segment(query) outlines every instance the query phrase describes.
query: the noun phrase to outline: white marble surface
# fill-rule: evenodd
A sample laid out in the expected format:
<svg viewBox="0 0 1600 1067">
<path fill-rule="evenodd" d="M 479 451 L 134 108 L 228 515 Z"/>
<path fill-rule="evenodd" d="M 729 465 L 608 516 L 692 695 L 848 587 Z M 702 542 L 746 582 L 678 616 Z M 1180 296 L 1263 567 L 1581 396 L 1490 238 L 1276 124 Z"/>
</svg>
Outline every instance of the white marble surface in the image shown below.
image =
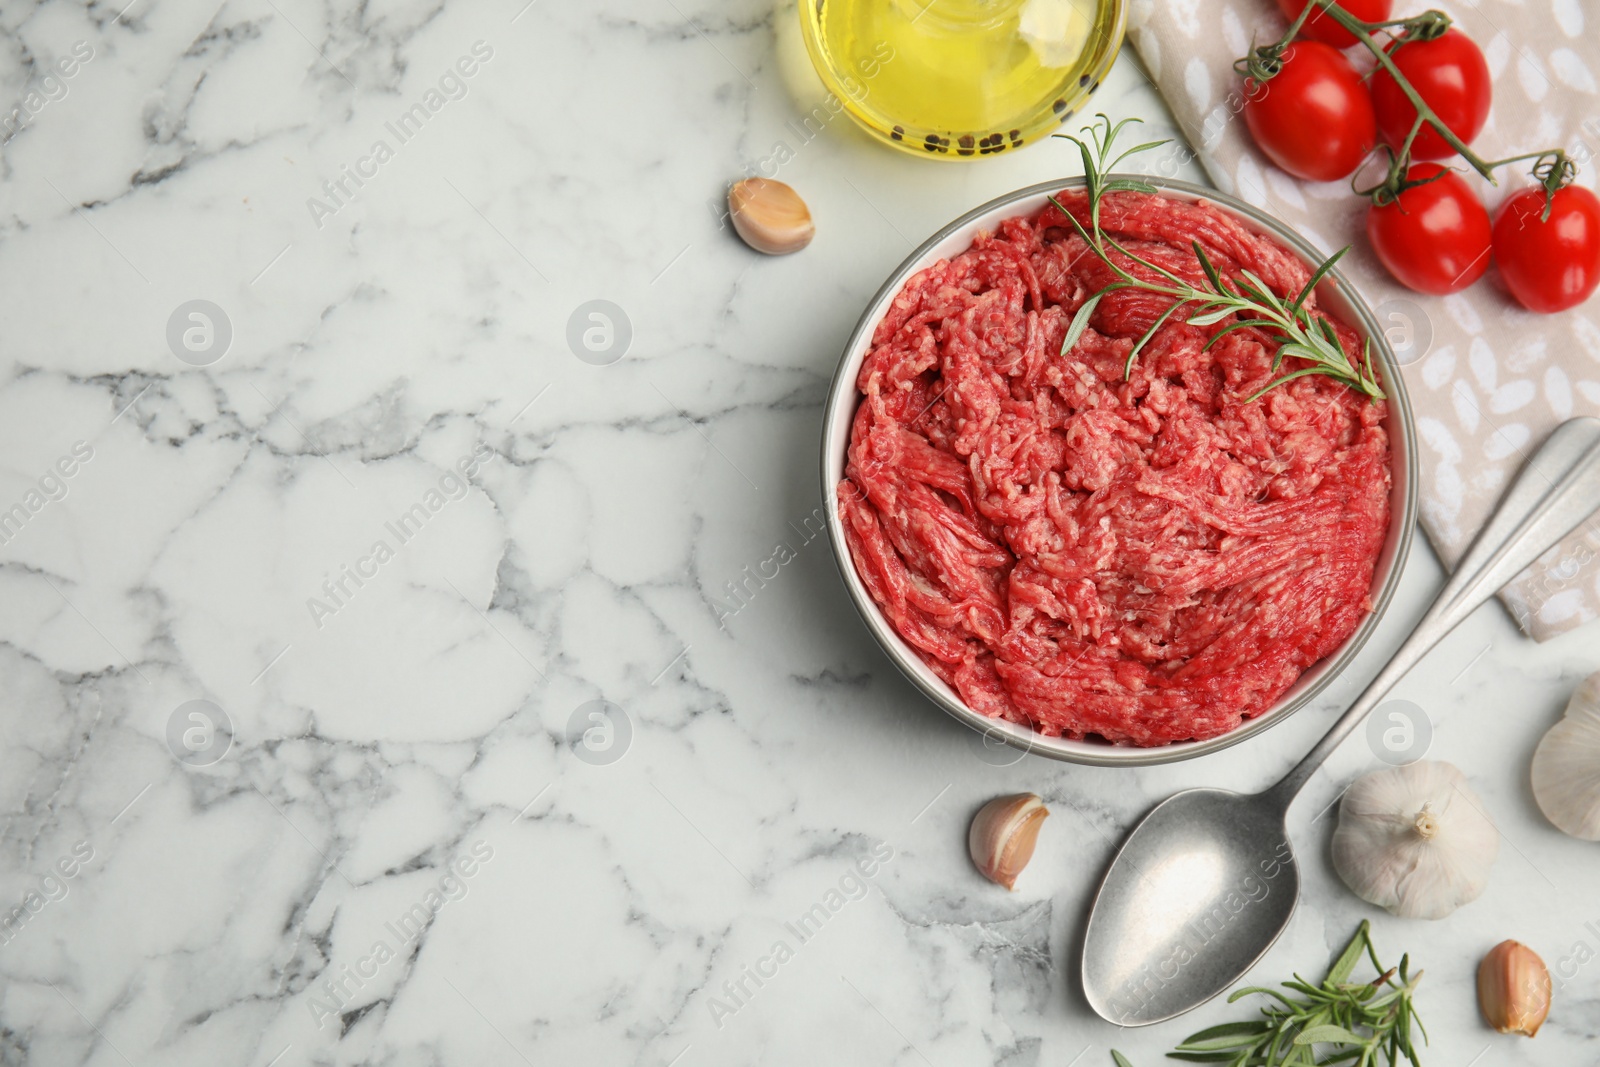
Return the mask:
<svg viewBox="0 0 1600 1067">
<path fill-rule="evenodd" d="M 0 103 L 41 105 L 0 150 L 0 507 L 40 505 L 0 548 L 0 903 L 32 905 L 0 944 L 0 1064 L 816 1064 L 1106 1064 L 1113 1043 L 1147 1066 L 1189 1030 L 1237 1014 L 1216 1004 L 1169 1025 L 1121 1033 L 1089 1014 L 1073 982 L 1085 903 L 1116 839 L 1156 799 L 1186 784 L 1264 785 L 1332 719 L 1332 699 L 1251 743 L 1193 764 L 1137 771 L 1099 771 L 989 753 L 902 682 L 853 616 L 824 543 L 803 538 L 816 507 L 820 403 L 841 344 L 866 298 L 915 240 L 992 194 L 1074 170 L 1072 153 L 1050 144 L 969 166 L 931 164 L 879 150 L 839 120 L 804 144 L 787 124 L 822 99 L 795 60 L 789 5 L 632 0 L 596 4 L 133 0 L 8 5 L 0 17 Z M 1538 816 L 1527 789 L 1527 757 L 1578 678 L 1600 666 L 1592 628 L 1536 648 L 1485 607 L 1397 691 L 1431 714 L 1434 754 L 1466 769 L 1507 837 L 1487 896 L 1443 923 L 1405 923 L 1374 913 L 1338 885 L 1326 859 L 1331 817 L 1315 818 L 1351 776 L 1377 764 L 1358 735 L 1306 792 L 1293 816 L 1307 880 L 1302 910 L 1254 977 L 1317 969 L 1362 917 L 1374 917 L 1383 950 L 1420 961 L 1435 1065 L 1589 1064 L 1600 1025 L 1600 963 L 1574 964 L 1577 942 L 1600 950 L 1600 847 L 1564 839 Z M 804 255 L 768 261 L 737 245 L 709 208 L 729 178 L 772 155 L 779 140 L 794 152 L 780 174 L 812 203 L 820 234 Z M 1476 1019 L 1470 973 L 1480 951 L 1510 936 L 1575 967 L 1538 1042 L 1493 1036 Z M 1025 788 L 1043 793 L 1055 812 L 1016 894 L 981 882 L 964 857 L 966 821 L 989 796 Z M 634 333 L 625 359 L 594 367 L 568 351 L 567 318 L 593 298 L 622 306 Z M 212 300 L 233 326 L 227 355 L 206 367 L 179 362 L 165 338 L 175 308 Z M 213 701 L 232 722 L 232 748 L 208 767 L 177 762 L 168 727 L 189 700 Z M 632 740 L 609 766 L 579 760 L 568 722 L 598 698 L 624 710 Z M 401 145 L 384 131 L 479 43 L 479 57 L 420 131 Z M 1364 660 L 1366 674 L 1440 578 L 1419 546 L 1396 614 Z M 1114 114 L 1163 114 L 1131 60 L 1123 59 L 1098 100 Z M 727 585 L 783 543 L 796 556 L 722 627 Z M 330 215 L 306 206 L 347 165 L 373 175 Z M 838 912 L 803 945 L 783 926 L 843 886 Z M 731 1013 L 714 1011 L 727 983 L 756 965 L 776 973 Z M 93 55 L 58 82 L 40 81 L 80 40 Z M 403 543 L 386 525 L 419 502 L 428 510 Z M 886 856 L 858 894 L 849 871 L 872 852 Z M 489 453 L 464 486 L 449 472 L 482 445 Z M 761 964 L 781 938 L 794 957 Z M 363 164 L 382 137 L 393 157 Z"/>
</svg>

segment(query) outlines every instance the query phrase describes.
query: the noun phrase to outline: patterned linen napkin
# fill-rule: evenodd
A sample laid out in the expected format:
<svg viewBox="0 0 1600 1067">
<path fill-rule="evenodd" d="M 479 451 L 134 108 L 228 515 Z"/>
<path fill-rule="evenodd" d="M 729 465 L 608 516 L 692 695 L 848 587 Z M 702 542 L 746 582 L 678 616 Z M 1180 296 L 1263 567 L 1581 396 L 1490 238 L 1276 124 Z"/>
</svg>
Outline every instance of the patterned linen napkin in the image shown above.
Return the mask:
<svg viewBox="0 0 1600 1067">
<path fill-rule="evenodd" d="M 1273 0 L 1133 0 L 1127 33 L 1215 186 L 1279 216 L 1328 252 L 1351 245 L 1340 267 L 1372 304 L 1403 366 L 1420 431 L 1421 525 L 1447 565 L 1455 566 L 1518 466 L 1559 422 L 1578 414 L 1600 415 L 1600 295 L 1566 313 L 1545 317 L 1526 312 L 1509 296 L 1495 269 L 1464 292 L 1443 298 L 1414 293 L 1394 283 L 1367 249 L 1363 223 L 1366 202 L 1352 195 L 1348 183 L 1304 183 L 1285 175 L 1256 150 L 1238 110 L 1240 82 L 1231 65 L 1253 45 L 1278 39 L 1287 27 Z M 1581 164 L 1578 183 L 1594 190 L 1600 169 L 1600 8 L 1581 0 L 1526 4 L 1518 0 L 1474 0 L 1466 3 L 1398 3 L 1395 18 L 1439 7 L 1483 49 L 1494 81 L 1491 119 L 1472 147 L 1485 160 L 1561 145 Z M 1525 631 L 1540 641 L 1600 616 L 1600 519 L 1596 517 L 1521 575 L 1500 596 Z M 1506 195 L 1532 182 L 1521 163 L 1501 170 L 1497 189 L 1457 161 L 1492 213 Z M 1361 70 L 1371 65 L 1370 54 L 1358 47 L 1348 53 Z"/>
</svg>

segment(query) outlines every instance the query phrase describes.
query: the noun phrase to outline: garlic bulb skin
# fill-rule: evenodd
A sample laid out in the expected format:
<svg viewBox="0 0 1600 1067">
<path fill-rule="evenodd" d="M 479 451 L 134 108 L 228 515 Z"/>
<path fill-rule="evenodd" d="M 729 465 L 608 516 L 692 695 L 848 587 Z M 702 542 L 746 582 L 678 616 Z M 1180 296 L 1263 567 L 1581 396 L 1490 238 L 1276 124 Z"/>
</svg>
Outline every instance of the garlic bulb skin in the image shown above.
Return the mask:
<svg viewBox="0 0 1600 1067">
<path fill-rule="evenodd" d="M 1402 918 L 1440 919 L 1482 894 L 1499 848 L 1499 834 L 1459 770 L 1448 762 L 1418 761 L 1408 765 L 1376 771 L 1354 781 L 1343 796 L 1332 851 L 1334 865 L 1342 880 L 1358 896 Z"/>
<path fill-rule="evenodd" d="M 1600 841 L 1600 672 L 1585 680 L 1571 698 L 1564 717 L 1547 732 L 1535 752 L 1531 770 L 1532 788 L 1539 807 L 1552 824 L 1568 835 L 1588 841 Z"/>
</svg>

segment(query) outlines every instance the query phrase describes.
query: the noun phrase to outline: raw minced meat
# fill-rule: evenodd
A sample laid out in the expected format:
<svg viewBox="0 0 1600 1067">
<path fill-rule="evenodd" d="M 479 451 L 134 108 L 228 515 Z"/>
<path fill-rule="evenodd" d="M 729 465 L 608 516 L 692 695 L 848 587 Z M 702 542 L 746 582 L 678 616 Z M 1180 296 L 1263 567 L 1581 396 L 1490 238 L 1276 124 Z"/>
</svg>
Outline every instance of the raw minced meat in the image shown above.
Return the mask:
<svg viewBox="0 0 1600 1067">
<path fill-rule="evenodd" d="M 1246 404 L 1246 398 L 1272 379 L 1273 338 L 1253 328 L 1234 330 L 1204 352 L 1205 343 L 1232 320 L 1196 328 L 1174 314 L 1141 351 L 1126 382 L 1123 367 L 1132 346 L 1172 301 L 1138 289 L 1106 294 L 1070 352 L 1058 353 L 1075 311 L 1115 277 L 1050 205 L 977 238 L 970 250 L 912 276 L 878 325 L 857 382 L 861 396 L 837 502 L 856 571 L 895 629 L 972 709 L 1053 735 L 1145 746 L 1217 736 L 1270 707 L 1310 665 L 1342 646 L 1370 610 L 1371 579 L 1389 524 L 1390 466 L 1385 405 L 1322 375 L 1304 376 Z M 1310 273 L 1298 257 L 1214 207 L 1128 191 L 1102 201 L 1101 228 L 1136 253 L 1202 286 L 1204 279 L 1189 242 L 1198 241 L 1225 278 L 1249 268 L 1279 294 L 1298 294 Z M 1064 192 L 1059 199 L 1087 225 L 1084 194 Z M 1360 353 L 1355 333 L 1333 320 L 1348 354 Z"/>
</svg>

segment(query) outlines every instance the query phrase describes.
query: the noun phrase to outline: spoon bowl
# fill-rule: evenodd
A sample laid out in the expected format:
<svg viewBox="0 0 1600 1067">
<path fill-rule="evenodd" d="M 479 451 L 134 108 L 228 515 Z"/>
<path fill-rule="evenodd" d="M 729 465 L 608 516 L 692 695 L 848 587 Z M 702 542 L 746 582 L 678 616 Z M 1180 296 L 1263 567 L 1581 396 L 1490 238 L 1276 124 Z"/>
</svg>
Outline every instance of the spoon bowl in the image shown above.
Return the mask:
<svg viewBox="0 0 1600 1067">
<path fill-rule="evenodd" d="M 1103 878 L 1087 930 L 1082 977 L 1086 998 L 1098 1014 L 1119 1025 L 1144 1025 L 1163 1021 L 1190 1010 L 1222 992 L 1270 948 L 1289 921 L 1298 899 L 1299 876 L 1287 836 L 1283 811 L 1268 794 L 1251 796 L 1216 789 L 1193 789 L 1176 794 L 1153 809 L 1135 829 Z"/>
</svg>

